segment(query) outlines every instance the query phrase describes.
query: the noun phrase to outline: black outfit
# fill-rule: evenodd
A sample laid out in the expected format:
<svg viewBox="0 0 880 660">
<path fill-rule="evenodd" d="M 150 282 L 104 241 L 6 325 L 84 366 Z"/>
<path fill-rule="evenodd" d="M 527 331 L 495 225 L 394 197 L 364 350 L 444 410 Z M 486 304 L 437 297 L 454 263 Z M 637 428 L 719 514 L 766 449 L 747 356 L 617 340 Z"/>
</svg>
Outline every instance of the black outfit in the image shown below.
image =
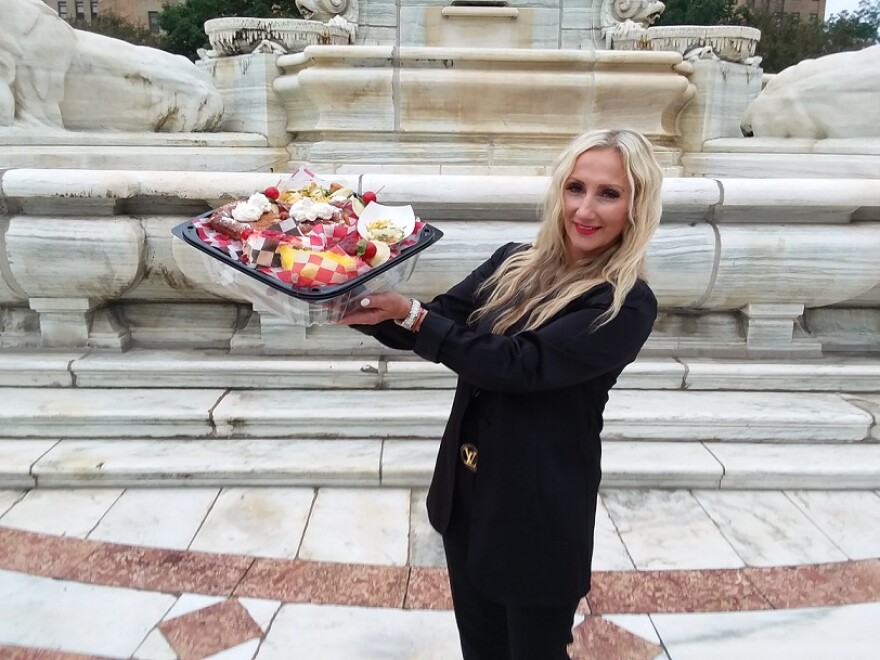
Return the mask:
<svg viewBox="0 0 880 660">
<path fill-rule="evenodd" d="M 602 416 L 609 392 L 624 367 L 633 361 L 650 333 L 657 311 L 656 299 L 646 283 L 639 281 L 627 296 L 619 314 L 609 323 L 596 329 L 595 322 L 612 304 L 612 286 L 600 285 L 574 301 L 540 329 L 502 335 L 490 333 L 496 315 L 487 315 L 469 327 L 467 318 L 482 302 L 475 290 L 513 252 L 527 247 L 510 243 L 502 248 L 460 283 L 424 306 L 429 310 L 417 334 L 389 322 L 356 327 L 392 348 L 409 349 L 426 359 L 446 365 L 459 376 L 452 409 L 442 440 L 427 503 L 430 523 L 444 538 L 465 658 L 543 660 L 558 656 L 519 653 L 510 648 L 510 655 L 468 654 L 461 618 L 474 618 L 479 602 L 460 603 L 471 612 L 461 613 L 455 580 L 486 600 L 511 609 L 568 612 L 568 627 L 578 600 L 589 591 L 596 505 L 600 478 Z M 460 444 L 471 443 L 478 447 L 478 470 L 471 474 L 460 461 Z"/>
</svg>

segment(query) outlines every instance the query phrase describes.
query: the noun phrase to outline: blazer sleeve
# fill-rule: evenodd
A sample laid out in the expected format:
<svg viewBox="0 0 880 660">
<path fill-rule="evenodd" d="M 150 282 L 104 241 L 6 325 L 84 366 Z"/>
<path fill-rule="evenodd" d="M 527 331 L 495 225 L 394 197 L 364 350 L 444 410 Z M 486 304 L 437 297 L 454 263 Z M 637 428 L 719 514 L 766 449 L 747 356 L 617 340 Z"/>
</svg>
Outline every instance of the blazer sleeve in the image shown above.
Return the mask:
<svg viewBox="0 0 880 660">
<path fill-rule="evenodd" d="M 633 361 L 649 335 L 658 310 L 656 299 L 647 284 L 639 282 L 629 293 L 618 315 L 610 322 L 598 328 L 593 327 L 594 323 L 608 308 L 609 296 L 601 295 L 588 298 L 576 308 L 536 330 L 524 332 L 511 336 L 492 334 L 478 334 L 438 313 L 428 313 L 415 337 L 414 351 L 423 358 L 444 364 L 475 387 L 491 391 L 522 393 L 557 389 L 576 385 L 624 366 Z"/>
<path fill-rule="evenodd" d="M 487 279 L 513 251 L 522 246 L 515 243 L 508 243 L 500 248 L 488 259 L 463 280 L 444 293 L 424 305 L 427 310 L 434 313 L 429 315 L 439 315 L 455 324 L 466 326 L 468 317 L 477 308 L 476 292 L 481 283 Z M 401 327 L 391 320 L 373 325 L 352 325 L 353 329 L 373 337 L 389 348 L 405 350 L 414 350 L 416 343 L 416 334 Z"/>
</svg>

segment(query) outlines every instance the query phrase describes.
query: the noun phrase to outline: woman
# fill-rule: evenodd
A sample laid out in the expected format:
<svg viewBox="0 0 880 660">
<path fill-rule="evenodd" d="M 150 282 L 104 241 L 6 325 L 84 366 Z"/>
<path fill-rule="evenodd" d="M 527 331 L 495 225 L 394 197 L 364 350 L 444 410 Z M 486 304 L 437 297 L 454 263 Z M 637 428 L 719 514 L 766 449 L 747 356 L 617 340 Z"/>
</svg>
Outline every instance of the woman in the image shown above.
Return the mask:
<svg viewBox="0 0 880 660">
<path fill-rule="evenodd" d="M 533 245 L 506 244 L 458 285 L 423 306 L 394 292 L 373 295 L 344 320 L 392 348 L 412 350 L 423 358 L 445 364 L 459 376 L 451 414 L 444 433 L 427 501 L 430 523 L 443 537 L 455 612 L 465 660 L 552 660 L 566 658 L 576 604 L 589 590 L 596 504 L 600 479 L 602 414 L 610 389 L 625 366 L 634 360 L 650 333 L 656 314 L 656 299 L 644 280 L 646 248 L 661 216 L 661 173 L 648 140 L 633 131 L 594 131 L 577 137 L 558 158 L 544 204 L 543 220 Z"/>
</svg>

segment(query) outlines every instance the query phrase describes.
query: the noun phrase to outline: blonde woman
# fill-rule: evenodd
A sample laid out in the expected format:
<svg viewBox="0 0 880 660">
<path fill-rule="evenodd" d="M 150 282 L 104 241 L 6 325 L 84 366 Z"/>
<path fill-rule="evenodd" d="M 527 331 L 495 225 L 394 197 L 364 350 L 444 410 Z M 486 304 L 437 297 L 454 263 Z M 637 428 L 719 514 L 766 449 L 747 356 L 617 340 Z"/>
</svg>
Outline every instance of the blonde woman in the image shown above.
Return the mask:
<svg viewBox="0 0 880 660">
<path fill-rule="evenodd" d="M 600 478 L 602 416 L 608 394 L 624 367 L 635 359 L 651 331 L 656 315 L 657 301 L 644 279 L 646 250 L 661 216 L 661 173 L 647 139 L 627 129 L 588 132 L 574 139 L 558 158 L 545 200 L 541 225 L 533 245 L 506 244 L 458 285 L 424 305 L 393 292 L 373 295 L 344 321 L 393 348 L 412 350 L 423 358 L 446 365 L 458 375 L 458 383 L 427 500 L 430 522 L 443 538 L 455 613 L 465 660 L 553 660 L 566 658 L 573 617 L 579 599 L 589 591 L 596 505 Z"/>
</svg>

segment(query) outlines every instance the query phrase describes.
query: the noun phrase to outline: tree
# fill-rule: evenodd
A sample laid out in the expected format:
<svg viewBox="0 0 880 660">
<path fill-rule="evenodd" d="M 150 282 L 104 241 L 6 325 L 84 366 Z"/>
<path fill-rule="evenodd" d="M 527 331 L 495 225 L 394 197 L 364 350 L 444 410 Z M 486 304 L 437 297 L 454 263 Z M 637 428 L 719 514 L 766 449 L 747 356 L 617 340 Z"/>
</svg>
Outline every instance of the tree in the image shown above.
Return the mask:
<svg viewBox="0 0 880 660">
<path fill-rule="evenodd" d="M 826 22 L 814 21 L 802 22 L 792 14 L 774 13 L 769 12 L 770 5 L 766 2 L 757 8 L 738 7 L 734 17 L 734 23 L 760 28 L 762 36 L 757 53 L 763 57 L 762 66 L 767 73 L 776 73 L 802 60 L 839 52 L 858 50 L 880 42 L 880 0 L 861 0 L 859 7 L 855 12 L 843 12 L 831 16 Z"/>
<path fill-rule="evenodd" d="M 656 24 L 661 25 L 716 25 L 729 23 L 733 18 L 735 6 L 735 0 L 667 0 L 665 9 Z"/>
<path fill-rule="evenodd" d="M 207 36 L 204 31 L 204 23 L 210 19 L 220 17 L 242 16 L 262 18 L 277 17 L 285 17 L 300 18 L 301 16 L 293 0 L 186 0 L 182 3 L 177 5 L 164 4 L 158 18 L 159 24 L 165 34 L 165 42 L 167 50 L 195 59 L 197 49 L 208 46 Z"/>
<path fill-rule="evenodd" d="M 161 35 L 153 35 L 148 28 L 134 24 L 116 14 L 108 12 L 101 12 L 89 22 L 81 19 L 70 22 L 71 26 L 77 29 L 96 33 L 128 42 L 133 44 L 159 48 L 164 48 L 164 41 Z"/>
</svg>

